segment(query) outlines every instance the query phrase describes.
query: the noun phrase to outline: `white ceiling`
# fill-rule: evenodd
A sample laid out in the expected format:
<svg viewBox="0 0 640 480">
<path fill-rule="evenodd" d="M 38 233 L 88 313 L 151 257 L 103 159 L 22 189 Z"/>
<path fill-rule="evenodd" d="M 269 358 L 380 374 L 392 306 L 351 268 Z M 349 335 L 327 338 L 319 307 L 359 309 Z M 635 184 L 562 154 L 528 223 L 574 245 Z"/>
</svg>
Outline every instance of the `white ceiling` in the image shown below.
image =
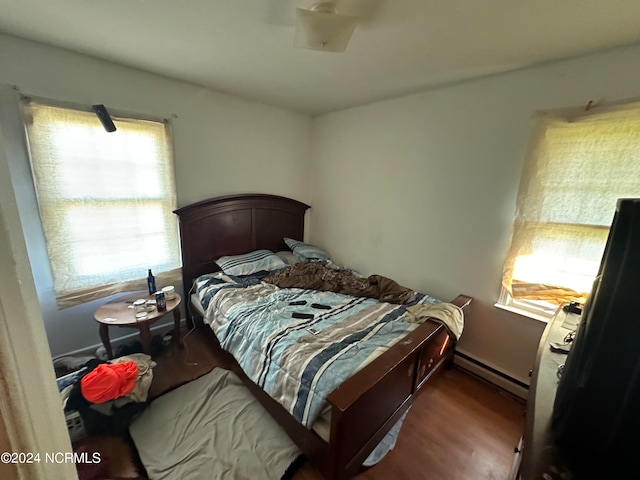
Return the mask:
<svg viewBox="0 0 640 480">
<path fill-rule="evenodd" d="M 221 91 L 310 114 L 317 114 L 375 101 L 458 81 L 640 41 L 640 0 L 336 0 L 340 13 L 360 14 L 362 18 L 345 53 L 329 53 L 293 48 L 295 7 L 309 8 L 313 0 L 0 0 L 0 31 L 43 42 Z"/>
</svg>

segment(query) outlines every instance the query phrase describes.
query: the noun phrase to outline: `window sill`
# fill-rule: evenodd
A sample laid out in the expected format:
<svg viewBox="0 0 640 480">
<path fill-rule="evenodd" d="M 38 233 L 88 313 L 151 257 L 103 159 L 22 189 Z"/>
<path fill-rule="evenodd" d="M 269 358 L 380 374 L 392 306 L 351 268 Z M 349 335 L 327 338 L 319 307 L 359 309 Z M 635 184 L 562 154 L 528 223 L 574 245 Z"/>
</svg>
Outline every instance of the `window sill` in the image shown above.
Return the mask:
<svg viewBox="0 0 640 480">
<path fill-rule="evenodd" d="M 504 305 L 499 303 L 495 303 L 494 307 L 522 316 L 538 321 L 545 323 L 548 323 L 551 319 L 553 315 L 547 315 L 531 311 L 514 306 L 510 305 Z"/>
</svg>

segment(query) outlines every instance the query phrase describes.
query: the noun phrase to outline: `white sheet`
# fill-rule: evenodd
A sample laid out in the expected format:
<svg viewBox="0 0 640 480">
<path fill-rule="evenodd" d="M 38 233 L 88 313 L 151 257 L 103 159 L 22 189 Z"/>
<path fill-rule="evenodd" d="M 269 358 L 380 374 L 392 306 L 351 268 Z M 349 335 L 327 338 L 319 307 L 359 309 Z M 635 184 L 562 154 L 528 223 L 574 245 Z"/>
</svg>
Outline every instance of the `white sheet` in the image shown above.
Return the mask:
<svg viewBox="0 0 640 480">
<path fill-rule="evenodd" d="M 280 479 L 289 467 L 300 454 L 299 450 L 242 383 L 232 372 L 216 367 L 213 371 L 154 400 L 130 426 L 130 433 L 149 476 L 150 480 L 203 480 Z"/>
</svg>

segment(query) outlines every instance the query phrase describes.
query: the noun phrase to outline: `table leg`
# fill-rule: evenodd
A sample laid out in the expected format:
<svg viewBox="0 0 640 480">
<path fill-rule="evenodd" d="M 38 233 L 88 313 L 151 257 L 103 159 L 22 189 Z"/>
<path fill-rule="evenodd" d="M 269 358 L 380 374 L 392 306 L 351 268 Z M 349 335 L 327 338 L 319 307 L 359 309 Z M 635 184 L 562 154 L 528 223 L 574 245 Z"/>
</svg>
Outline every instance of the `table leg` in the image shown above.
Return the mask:
<svg viewBox="0 0 640 480">
<path fill-rule="evenodd" d="M 180 312 L 178 308 L 177 308 L 173 310 L 174 320 L 174 335 L 173 333 L 174 340 L 178 345 L 181 349 L 183 345 L 180 338 Z"/>
<path fill-rule="evenodd" d="M 113 358 L 113 354 L 109 338 L 108 326 L 104 324 L 100 324 L 99 329 L 99 334 L 106 351 L 109 360 Z"/>
<path fill-rule="evenodd" d="M 140 329 L 140 337 L 144 353 L 151 356 L 151 334 L 149 325 L 146 324 L 139 327 Z"/>
</svg>

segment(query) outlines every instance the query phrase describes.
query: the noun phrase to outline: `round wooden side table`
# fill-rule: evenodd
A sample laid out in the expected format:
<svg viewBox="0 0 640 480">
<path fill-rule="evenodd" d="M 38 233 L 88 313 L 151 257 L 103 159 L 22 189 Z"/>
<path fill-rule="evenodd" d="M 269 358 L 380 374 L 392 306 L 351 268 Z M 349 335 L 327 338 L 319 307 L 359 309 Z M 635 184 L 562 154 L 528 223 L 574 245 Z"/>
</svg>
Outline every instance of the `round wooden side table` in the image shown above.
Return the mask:
<svg viewBox="0 0 640 480">
<path fill-rule="evenodd" d="M 166 301 L 166 310 L 161 312 L 156 309 L 149 311 L 145 319 L 137 319 L 133 303 L 136 299 L 155 300 L 155 297 L 144 291 L 131 293 L 112 301 L 106 303 L 97 309 L 93 316 L 99 324 L 99 333 L 109 359 L 114 358 L 109 338 L 109 326 L 136 328 L 140 331 L 140 338 L 144 353 L 150 355 L 151 337 L 150 326 L 159 319 L 172 312 L 174 316 L 174 328 L 173 341 L 180 343 L 180 332 L 179 328 L 180 318 L 179 306 L 182 298 L 176 293 L 174 298 Z"/>
</svg>

